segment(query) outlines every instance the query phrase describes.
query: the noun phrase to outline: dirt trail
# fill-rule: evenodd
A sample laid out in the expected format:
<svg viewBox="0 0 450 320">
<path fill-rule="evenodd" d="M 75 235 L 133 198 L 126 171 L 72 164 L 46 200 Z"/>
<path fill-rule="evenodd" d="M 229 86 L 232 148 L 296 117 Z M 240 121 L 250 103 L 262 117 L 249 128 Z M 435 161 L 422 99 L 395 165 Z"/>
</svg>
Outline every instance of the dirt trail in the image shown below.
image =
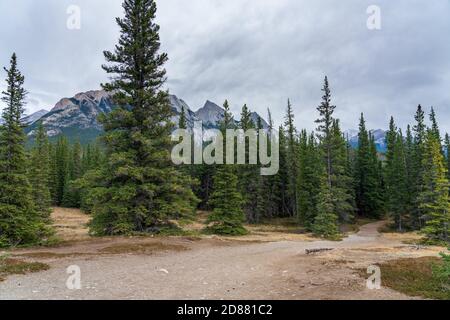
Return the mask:
<svg viewBox="0 0 450 320">
<path fill-rule="evenodd" d="M 404 295 L 386 288 L 379 290 L 370 290 L 366 288 L 364 279 L 357 274 L 356 270 L 367 267 L 372 264 L 388 260 L 409 257 L 433 256 L 438 254 L 439 248 L 416 250 L 410 246 L 402 244 L 400 240 L 379 234 L 377 230 L 384 223 L 378 222 L 363 226 L 357 234 L 352 235 L 340 242 L 298 240 L 267 242 L 232 241 L 218 238 L 197 239 L 192 238 L 108 238 L 80 241 L 59 248 L 32 250 L 21 250 L 13 253 L 24 259 L 31 259 L 47 263 L 52 267 L 48 271 L 22 276 L 13 276 L 0 283 L 0 299 L 412 299 Z M 66 288 L 67 268 L 75 264 L 81 268 L 82 290 L 70 290 Z M 332 248 L 333 250 L 306 256 L 305 249 Z"/>
</svg>

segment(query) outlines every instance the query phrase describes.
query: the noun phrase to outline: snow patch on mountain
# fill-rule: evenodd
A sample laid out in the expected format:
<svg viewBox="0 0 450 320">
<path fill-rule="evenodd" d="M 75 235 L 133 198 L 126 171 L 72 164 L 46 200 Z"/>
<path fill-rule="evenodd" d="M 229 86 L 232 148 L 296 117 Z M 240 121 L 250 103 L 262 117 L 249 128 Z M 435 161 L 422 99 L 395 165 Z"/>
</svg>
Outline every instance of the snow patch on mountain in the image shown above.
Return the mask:
<svg viewBox="0 0 450 320">
<path fill-rule="evenodd" d="M 24 115 L 24 116 L 21 120 L 23 124 L 27 125 L 31 125 L 38 121 L 39 120 L 46 114 L 48 113 L 48 110 L 46 110 L 42 109 L 29 115 Z M 0 125 L 4 123 L 4 121 L 1 117 L 0 120 Z"/>
<path fill-rule="evenodd" d="M 377 149 L 378 152 L 382 152 L 382 153 L 386 152 L 387 148 L 386 139 L 386 131 L 381 129 L 375 129 L 377 130 L 372 130 L 370 131 L 374 138 Z M 357 148 L 359 143 L 358 144 L 359 137 L 358 139 L 359 130 L 349 129 L 344 132 L 344 135 L 348 140 L 350 144 L 353 148 Z"/>
</svg>

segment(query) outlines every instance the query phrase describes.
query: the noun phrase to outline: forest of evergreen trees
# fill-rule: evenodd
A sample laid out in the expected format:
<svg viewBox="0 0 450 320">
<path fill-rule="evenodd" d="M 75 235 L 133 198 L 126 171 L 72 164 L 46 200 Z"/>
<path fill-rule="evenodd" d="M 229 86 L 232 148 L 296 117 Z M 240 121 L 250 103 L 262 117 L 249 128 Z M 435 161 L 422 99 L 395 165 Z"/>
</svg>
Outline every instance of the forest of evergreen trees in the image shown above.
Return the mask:
<svg viewBox="0 0 450 320">
<path fill-rule="evenodd" d="M 176 219 L 193 218 L 197 209 L 212 211 L 206 230 L 213 233 L 235 235 L 246 234 L 244 223 L 256 223 L 274 218 L 290 217 L 318 236 L 334 239 L 339 237 L 341 223 L 352 223 L 359 217 L 378 219 L 392 218 L 398 231 L 421 230 L 431 242 L 449 241 L 450 221 L 449 185 L 450 159 L 448 151 L 450 146 L 449 135 L 441 136 L 436 114 L 432 108 L 428 116 L 419 104 L 415 117 L 415 122 L 403 132 L 391 117 L 387 137 L 387 151 L 384 155 L 377 152 L 373 135 L 367 127 L 363 113 L 360 118 L 358 147 L 352 149 L 335 114 L 329 81 L 325 76 L 322 100 L 317 108 L 317 129 L 313 132 L 296 129 L 292 103 L 288 101 L 284 124 L 276 128 L 269 110 L 269 135 L 278 135 L 280 147 L 280 169 L 278 175 L 261 177 L 259 167 L 254 165 L 196 165 L 175 167 L 169 156 L 173 145 L 170 136 L 175 126 L 170 121 L 172 114 L 167 92 L 161 89 L 166 79 L 164 67 L 168 55 L 160 53 L 159 26 L 154 23 L 156 6 L 153 0 L 126 0 L 123 5 L 126 17 L 117 20 L 122 34 L 114 52 L 105 51 L 106 64 L 102 67 L 112 78 L 103 88 L 114 93 L 114 99 L 119 107 L 99 119 L 105 132 L 99 141 L 90 145 L 70 144 L 61 136 L 56 143 L 50 143 L 42 123 L 36 133 L 34 145 L 28 149 L 21 119 L 24 112 L 26 93 L 23 76 L 18 69 L 16 54 L 12 56 L 6 79 L 8 89 L 2 94 L 4 123 L 0 128 L 0 247 L 46 243 L 53 238 L 50 218 L 51 206 L 79 207 L 92 216 L 90 230 L 93 235 L 123 235 L 139 233 L 156 233 Z M 250 109 L 243 105 L 239 129 L 261 128 L 261 122 L 253 123 Z M 227 100 L 224 104 L 225 114 L 220 130 L 236 127 Z M 184 112 L 178 125 L 182 128 L 187 127 Z"/>
</svg>

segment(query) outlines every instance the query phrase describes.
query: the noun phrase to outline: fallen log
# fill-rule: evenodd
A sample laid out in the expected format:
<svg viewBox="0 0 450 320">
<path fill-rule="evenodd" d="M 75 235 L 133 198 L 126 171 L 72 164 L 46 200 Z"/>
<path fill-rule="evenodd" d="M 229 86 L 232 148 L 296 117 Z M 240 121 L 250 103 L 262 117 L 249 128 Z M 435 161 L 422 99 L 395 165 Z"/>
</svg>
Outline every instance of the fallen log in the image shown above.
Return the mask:
<svg viewBox="0 0 450 320">
<path fill-rule="evenodd" d="M 332 248 L 320 248 L 316 249 L 306 249 L 305 251 L 307 255 L 308 255 L 312 254 L 326 251 L 330 251 L 334 249 Z"/>
</svg>

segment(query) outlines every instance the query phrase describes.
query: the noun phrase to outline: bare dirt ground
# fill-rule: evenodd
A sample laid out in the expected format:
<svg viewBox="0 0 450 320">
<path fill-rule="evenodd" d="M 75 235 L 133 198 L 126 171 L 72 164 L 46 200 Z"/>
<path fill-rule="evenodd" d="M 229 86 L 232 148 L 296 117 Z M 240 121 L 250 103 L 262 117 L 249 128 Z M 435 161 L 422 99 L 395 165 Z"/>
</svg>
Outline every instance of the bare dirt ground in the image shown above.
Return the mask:
<svg viewBox="0 0 450 320">
<path fill-rule="evenodd" d="M 88 217 L 76 210 L 56 208 L 53 215 L 59 236 L 69 241 L 57 247 L 47 248 L 14 250 L 11 255 L 22 260 L 44 262 L 50 266 L 49 270 L 28 275 L 10 276 L 0 284 L 0 299 L 250 299 L 413 299 L 402 294 L 383 287 L 379 290 L 366 289 L 366 280 L 359 275 L 359 270 L 374 264 L 393 259 L 429 256 L 437 256 L 441 248 L 417 248 L 403 243 L 401 236 L 377 232 L 384 222 L 371 223 L 361 227 L 358 233 L 351 235 L 340 242 L 319 241 L 302 234 L 290 234 L 273 230 L 255 229 L 250 236 L 234 239 L 216 237 L 106 238 L 91 239 L 87 234 Z M 67 268 L 73 265 L 80 266 L 82 290 L 69 290 L 66 285 L 68 277 Z M 329 248 L 334 250 L 307 255 L 305 249 Z M 409 234 L 406 240 L 411 241 Z"/>
</svg>

